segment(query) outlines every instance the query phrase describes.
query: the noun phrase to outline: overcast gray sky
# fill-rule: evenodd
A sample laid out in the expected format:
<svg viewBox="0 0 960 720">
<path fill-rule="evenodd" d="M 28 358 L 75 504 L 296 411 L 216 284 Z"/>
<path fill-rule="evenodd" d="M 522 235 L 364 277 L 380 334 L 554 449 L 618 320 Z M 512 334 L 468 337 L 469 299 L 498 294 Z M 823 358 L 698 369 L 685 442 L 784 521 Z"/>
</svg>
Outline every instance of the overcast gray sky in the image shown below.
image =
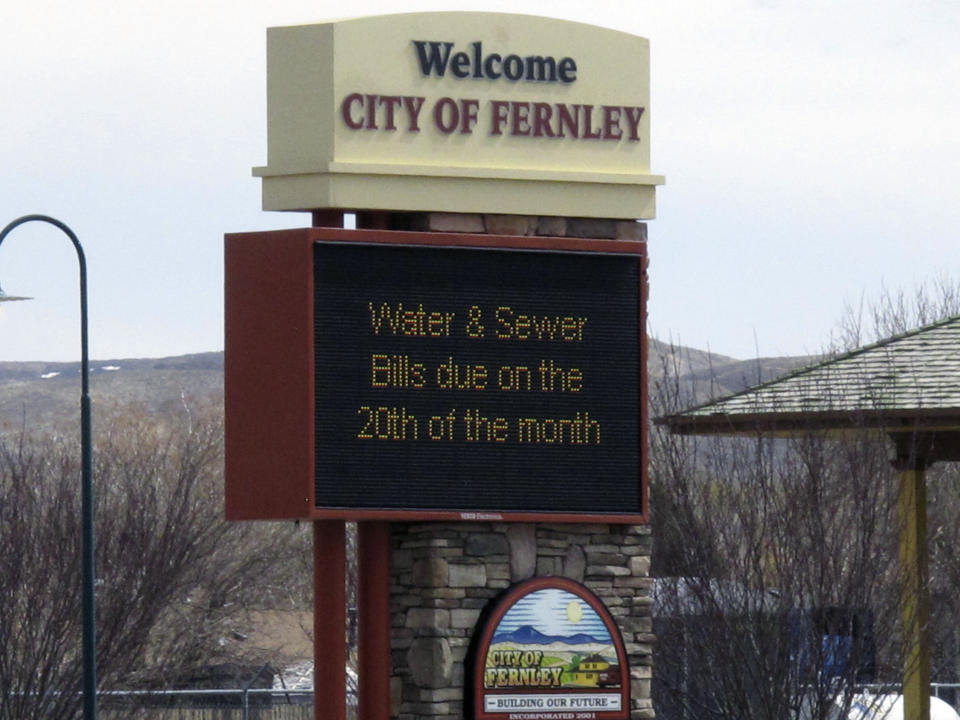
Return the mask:
<svg viewBox="0 0 960 720">
<path fill-rule="evenodd" d="M 658 192 L 658 218 L 650 222 L 650 324 L 653 335 L 736 357 L 813 353 L 824 346 L 844 306 L 885 285 L 908 288 L 933 276 L 960 277 L 956 238 L 960 212 L 954 189 L 960 161 L 960 92 L 960 5 L 953 0 L 809 0 L 573 1 L 353 0 L 349 14 L 465 9 L 549 15 L 618 29 L 650 38 L 652 74 L 652 170 L 668 178 Z M 307 226 L 307 215 L 260 212 L 259 183 L 249 170 L 266 162 L 265 30 L 268 26 L 317 22 L 343 15 L 345 4 L 314 0 L 162 1 L 34 0 L 6 5 L 0 17 L 0 226 L 24 213 L 50 213 L 72 226 L 85 246 L 89 265 L 91 355 L 98 359 L 161 356 L 222 349 L 222 237 L 225 232 Z M 22 226 L 0 247 L 0 284 L 10 294 L 35 295 L 37 301 L 0 306 L 0 360 L 70 360 L 78 357 L 76 260 L 67 240 L 51 227 Z"/>
</svg>

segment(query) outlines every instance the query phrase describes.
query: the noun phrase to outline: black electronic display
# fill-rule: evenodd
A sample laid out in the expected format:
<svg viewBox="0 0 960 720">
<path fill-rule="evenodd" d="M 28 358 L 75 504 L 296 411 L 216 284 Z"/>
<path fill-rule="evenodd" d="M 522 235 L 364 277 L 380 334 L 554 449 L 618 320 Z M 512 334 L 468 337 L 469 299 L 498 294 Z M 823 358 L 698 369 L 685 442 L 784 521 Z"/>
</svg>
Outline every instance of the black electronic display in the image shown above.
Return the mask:
<svg viewBox="0 0 960 720">
<path fill-rule="evenodd" d="M 644 512 L 641 476 L 641 255 L 325 242 L 314 245 L 315 280 L 316 504 L 318 508 L 637 515 Z"/>
</svg>

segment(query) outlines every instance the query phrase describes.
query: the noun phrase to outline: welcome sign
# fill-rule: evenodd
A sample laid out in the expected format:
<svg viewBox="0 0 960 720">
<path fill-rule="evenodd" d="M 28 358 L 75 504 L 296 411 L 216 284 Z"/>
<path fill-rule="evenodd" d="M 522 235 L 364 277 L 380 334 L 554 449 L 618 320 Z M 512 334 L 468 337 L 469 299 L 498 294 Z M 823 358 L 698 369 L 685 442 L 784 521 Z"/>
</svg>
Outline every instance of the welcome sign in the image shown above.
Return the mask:
<svg viewBox="0 0 960 720">
<path fill-rule="evenodd" d="M 489 120 L 485 123 L 487 135 L 522 137 L 641 142 L 640 124 L 646 108 L 642 106 L 629 106 L 534 102 L 530 101 L 491 100 L 489 104 Z M 417 40 L 413 44 L 418 68 L 423 76 L 442 78 L 448 74 L 459 79 L 505 80 L 510 82 L 561 83 L 570 84 L 577 80 L 577 65 L 573 58 L 565 57 L 558 61 L 551 56 L 509 54 L 505 56 L 495 52 L 485 55 L 481 42 L 472 42 L 470 52 L 454 52 L 454 43 Z M 426 99 L 422 96 L 372 95 L 356 92 L 345 96 L 340 105 L 342 119 L 350 130 L 381 130 L 420 133 L 420 118 Z M 435 129 L 443 134 L 474 134 L 480 121 L 480 102 L 476 99 L 442 97 L 435 102 L 429 115 Z"/>
<path fill-rule="evenodd" d="M 272 28 L 268 32 L 268 165 L 254 170 L 263 179 L 264 209 L 291 210 L 325 208 L 504 213 L 638 219 L 654 217 L 654 187 L 664 179 L 650 173 L 649 45 L 645 38 L 578 23 L 519 15 L 452 12 L 371 17 L 305 26 Z"/>
</svg>

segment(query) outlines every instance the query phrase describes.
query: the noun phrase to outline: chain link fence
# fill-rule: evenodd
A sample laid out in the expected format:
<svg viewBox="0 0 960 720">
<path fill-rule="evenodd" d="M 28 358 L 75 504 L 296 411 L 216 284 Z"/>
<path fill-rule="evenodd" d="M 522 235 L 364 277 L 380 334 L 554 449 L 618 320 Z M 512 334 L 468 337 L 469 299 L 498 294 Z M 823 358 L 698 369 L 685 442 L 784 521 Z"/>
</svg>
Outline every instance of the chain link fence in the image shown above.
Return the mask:
<svg viewBox="0 0 960 720">
<path fill-rule="evenodd" d="M 102 720 L 313 720 L 313 691 L 255 688 L 237 689 L 132 691 L 109 691 L 98 694 L 99 714 Z M 351 687 L 347 694 L 348 720 L 356 717 L 356 689 Z"/>
</svg>

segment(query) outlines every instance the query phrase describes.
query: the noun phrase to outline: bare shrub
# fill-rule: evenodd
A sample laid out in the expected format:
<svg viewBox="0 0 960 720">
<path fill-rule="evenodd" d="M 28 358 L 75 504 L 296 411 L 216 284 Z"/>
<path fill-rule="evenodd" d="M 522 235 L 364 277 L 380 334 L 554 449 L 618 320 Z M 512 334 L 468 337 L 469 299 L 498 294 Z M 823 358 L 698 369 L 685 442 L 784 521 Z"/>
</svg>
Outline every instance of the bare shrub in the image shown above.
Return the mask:
<svg viewBox="0 0 960 720">
<path fill-rule="evenodd" d="M 899 624 L 899 590 L 896 563 L 896 483 L 885 436 L 866 430 L 835 439 L 811 430 L 794 438 L 678 436 L 656 427 L 651 436 L 651 503 L 655 542 L 653 572 L 656 576 L 656 633 L 654 697 L 659 718 L 822 719 L 849 707 L 860 684 L 867 682 L 897 684 L 901 675 L 896 637 Z M 652 416 L 677 413 L 695 392 L 668 370 L 652 389 Z"/>
<path fill-rule="evenodd" d="M 222 409 L 216 402 L 192 409 L 190 417 L 150 417 L 131 407 L 95 415 L 95 495 L 97 586 L 98 676 L 100 687 L 175 686 L 193 671 L 214 662 L 243 662 L 248 651 L 236 639 L 245 625 L 244 614 L 259 607 L 308 607 L 310 578 L 290 571 L 292 559 L 309 551 L 309 534 L 289 523 L 226 523 L 223 517 Z M 0 719 L 51 718 L 66 720 L 80 716 L 80 559 L 79 452 L 73 439 L 58 435 L 33 436 L 26 431 L 0 440 Z"/>
</svg>

